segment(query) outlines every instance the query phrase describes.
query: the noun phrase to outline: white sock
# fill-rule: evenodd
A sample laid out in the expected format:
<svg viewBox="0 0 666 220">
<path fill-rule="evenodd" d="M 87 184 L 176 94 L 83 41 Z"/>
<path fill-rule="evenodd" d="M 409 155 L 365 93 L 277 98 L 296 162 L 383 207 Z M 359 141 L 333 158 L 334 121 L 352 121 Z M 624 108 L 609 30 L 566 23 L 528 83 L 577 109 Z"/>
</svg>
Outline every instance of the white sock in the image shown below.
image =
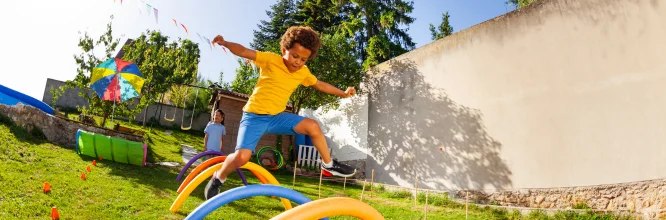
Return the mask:
<svg viewBox="0 0 666 220">
<path fill-rule="evenodd" d="M 214 178 L 218 179 L 221 183 L 224 183 L 226 180 L 226 178 L 222 179 L 218 178 L 218 171 L 215 171 L 213 175 L 214 177 Z"/>
<path fill-rule="evenodd" d="M 331 168 L 333 164 L 333 161 L 328 162 L 330 163 L 322 163 L 325 168 Z"/>
</svg>

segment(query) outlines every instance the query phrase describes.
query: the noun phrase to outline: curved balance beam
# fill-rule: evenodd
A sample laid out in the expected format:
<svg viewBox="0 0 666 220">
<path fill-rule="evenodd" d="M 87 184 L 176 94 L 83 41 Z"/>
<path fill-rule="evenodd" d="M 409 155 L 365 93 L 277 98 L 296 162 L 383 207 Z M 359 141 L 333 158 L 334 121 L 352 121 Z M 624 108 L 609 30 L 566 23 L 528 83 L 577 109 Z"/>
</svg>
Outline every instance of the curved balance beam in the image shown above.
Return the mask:
<svg viewBox="0 0 666 220">
<path fill-rule="evenodd" d="M 243 186 L 228 190 L 210 199 L 203 203 L 190 213 L 185 219 L 202 219 L 209 214 L 218 208 L 234 201 L 251 197 L 260 196 L 276 196 L 288 199 L 298 204 L 305 204 L 312 201 L 299 192 L 281 186 L 277 186 L 268 184 L 262 185 L 255 185 Z"/>
<path fill-rule="evenodd" d="M 197 155 L 188 161 L 188 162 L 181 170 L 176 180 L 180 181 L 182 177 L 188 168 L 196 161 L 200 158 L 207 155 L 226 156 L 224 153 L 215 151 L 207 151 L 209 150 L 202 152 Z M 239 175 L 244 184 L 244 185 L 248 185 L 247 181 L 244 175 L 240 169 L 237 169 L 237 172 Z"/>
<path fill-rule="evenodd" d="M 218 157 L 211 158 L 205 161 L 201 164 L 199 165 L 191 172 L 188 175 L 178 188 L 177 193 L 180 193 L 191 181 L 193 179 L 202 171 L 211 166 L 218 163 L 224 162 L 227 156 L 216 156 Z M 251 170 L 250 170 L 260 181 L 260 182 L 264 184 L 268 183 L 268 181 L 261 175 L 255 171 Z"/>
<path fill-rule="evenodd" d="M 208 168 L 194 178 L 183 190 L 177 197 L 174 202 L 170 208 L 170 211 L 175 213 L 182 205 L 185 199 L 189 196 L 191 192 L 207 179 L 212 176 L 215 171 L 221 168 L 222 164 L 217 164 Z M 265 177 L 268 183 L 279 186 L 280 185 L 276 178 L 262 167 L 252 162 L 249 162 L 244 165 L 241 168 L 255 171 L 262 176 Z M 292 208 L 292 206 L 289 200 L 282 198 L 281 197 L 281 201 L 285 207 L 286 211 Z"/>
<path fill-rule="evenodd" d="M 316 219 L 331 216 L 337 216 L 341 215 L 352 216 L 362 219 L 381 220 L 385 219 L 378 211 L 366 203 L 362 202 L 358 200 L 346 197 L 335 197 L 331 198 L 321 199 L 300 205 L 292 209 L 286 211 L 270 219 L 273 220 L 307 219 Z"/>
</svg>

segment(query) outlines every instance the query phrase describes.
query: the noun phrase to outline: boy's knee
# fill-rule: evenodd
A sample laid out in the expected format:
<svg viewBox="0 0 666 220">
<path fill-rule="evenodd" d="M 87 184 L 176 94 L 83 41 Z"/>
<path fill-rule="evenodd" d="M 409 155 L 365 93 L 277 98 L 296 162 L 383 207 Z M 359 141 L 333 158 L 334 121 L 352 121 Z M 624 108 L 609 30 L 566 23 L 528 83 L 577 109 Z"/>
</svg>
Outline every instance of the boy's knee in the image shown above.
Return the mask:
<svg viewBox="0 0 666 220">
<path fill-rule="evenodd" d="M 307 118 L 302 122 L 306 123 L 307 130 L 310 136 L 311 135 L 315 135 L 322 132 L 321 131 L 318 121 L 311 119 Z"/>
<path fill-rule="evenodd" d="M 240 166 L 244 165 L 251 159 L 252 155 L 252 151 L 242 149 L 237 152 L 236 161 L 236 163 Z"/>
</svg>

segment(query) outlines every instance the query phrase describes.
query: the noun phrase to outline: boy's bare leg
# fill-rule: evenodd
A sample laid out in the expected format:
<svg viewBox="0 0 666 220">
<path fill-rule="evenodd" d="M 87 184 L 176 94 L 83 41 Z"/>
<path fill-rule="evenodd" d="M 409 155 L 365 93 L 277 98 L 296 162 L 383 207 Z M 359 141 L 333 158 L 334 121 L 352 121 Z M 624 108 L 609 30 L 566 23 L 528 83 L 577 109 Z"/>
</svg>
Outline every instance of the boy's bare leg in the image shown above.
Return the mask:
<svg viewBox="0 0 666 220">
<path fill-rule="evenodd" d="M 307 135 L 311 137 L 313 144 L 319 153 L 322 159 L 323 164 L 322 169 L 326 170 L 334 175 L 344 177 L 348 177 L 352 176 L 357 172 L 354 168 L 344 164 L 342 164 L 332 160 L 325 137 L 324 136 L 318 123 L 314 120 L 307 118 L 305 118 L 295 126 L 294 130 L 298 133 Z"/>
<path fill-rule="evenodd" d="M 227 157 L 223 163 L 223 165 L 219 170 L 215 172 L 216 176 L 215 177 L 221 180 L 226 180 L 226 177 L 237 169 L 244 165 L 249 161 L 252 154 L 252 150 L 243 149 L 239 149 L 239 150 L 227 156 Z"/>
<path fill-rule="evenodd" d="M 209 182 L 206 186 L 205 191 L 205 196 L 207 200 L 219 194 L 219 189 L 221 185 L 225 182 L 228 175 L 233 172 L 238 168 L 246 164 L 249 160 L 252 154 L 251 150 L 244 149 L 240 149 L 235 152 L 227 156 L 221 168 L 215 172 Z"/>
<path fill-rule="evenodd" d="M 320 127 L 318 123 L 314 120 L 307 118 L 301 121 L 294 129 L 297 133 L 309 135 L 311 139 L 316 148 L 320 154 L 323 162 L 325 163 L 329 163 L 332 161 L 326 140 Z"/>
</svg>

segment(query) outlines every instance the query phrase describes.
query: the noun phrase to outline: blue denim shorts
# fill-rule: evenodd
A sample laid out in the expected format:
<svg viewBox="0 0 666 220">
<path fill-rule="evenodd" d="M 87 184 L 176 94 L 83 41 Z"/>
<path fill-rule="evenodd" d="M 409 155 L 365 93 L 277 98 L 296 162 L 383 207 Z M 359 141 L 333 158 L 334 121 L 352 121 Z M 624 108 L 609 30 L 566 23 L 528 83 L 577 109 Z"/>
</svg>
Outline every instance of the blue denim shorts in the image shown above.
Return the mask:
<svg viewBox="0 0 666 220">
<path fill-rule="evenodd" d="M 291 113 L 283 112 L 276 115 L 261 115 L 248 112 L 244 112 L 239 126 L 237 144 L 234 150 L 245 149 L 250 150 L 254 153 L 258 142 L 264 134 L 287 135 L 293 135 L 297 134 L 294 129 L 298 123 L 300 123 L 305 117 Z"/>
</svg>

